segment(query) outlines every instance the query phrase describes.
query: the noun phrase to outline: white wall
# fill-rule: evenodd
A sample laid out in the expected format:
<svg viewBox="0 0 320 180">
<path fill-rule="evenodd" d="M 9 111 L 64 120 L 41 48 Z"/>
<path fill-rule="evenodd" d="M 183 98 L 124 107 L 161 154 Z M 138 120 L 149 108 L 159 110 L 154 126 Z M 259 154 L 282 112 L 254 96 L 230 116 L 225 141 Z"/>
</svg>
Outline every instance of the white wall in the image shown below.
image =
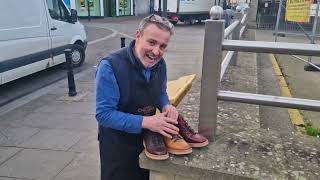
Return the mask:
<svg viewBox="0 0 320 180">
<path fill-rule="evenodd" d="M 150 0 L 136 0 L 135 9 L 135 15 L 149 14 L 150 10 Z"/>
</svg>

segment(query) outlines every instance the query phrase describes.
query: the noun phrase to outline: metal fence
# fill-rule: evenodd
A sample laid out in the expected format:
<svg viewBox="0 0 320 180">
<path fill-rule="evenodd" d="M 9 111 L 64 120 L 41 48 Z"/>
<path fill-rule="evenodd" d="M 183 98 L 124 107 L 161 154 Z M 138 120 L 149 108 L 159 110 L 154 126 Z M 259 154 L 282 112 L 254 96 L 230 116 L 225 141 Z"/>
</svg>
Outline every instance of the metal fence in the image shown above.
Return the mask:
<svg viewBox="0 0 320 180">
<path fill-rule="evenodd" d="M 269 53 L 297 55 L 320 56 L 320 46 L 316 44 L 286 43 L 280 42 L 247 41 L 239 40 L 245 30 L 247 22 L 247 15 L 242 15 L 238 13 L 234 16 L 238 18 L 229 26 L 225 29 L 223 20 L 206 20 L 205 25 L 205 31 L 203 55 L 200 102 L 199 123 L 199 132 L 206 136 L 209 140 L 213 141 L 216 134 L 217 122 L 218 100 L 228 101 L 253 104 L 300 109 L 315 111 L 320 111 L 320 101 L 305 99 L 284 97 L 229 91 L 223 91 L 218 89 L 221 80 L 228 66 L 236 63 L 238 51 L 261 53 Z M 222 51 L 229 51 L 223 60 L 222 58 Z"/>
<path fill-rule="evenodd" d="M 259 1 L 258 5 L 258 9 L 256 19 L 256 23 L 257 29 L 274 30 L 276 25 L 277 15 L 278 10 L 280 1 L 272 1 L 268 2 L 264 1 Z M 280 31 L 291 32 L 296 32 L 309 31 L 309 33 L 312 29 L 312 25 L 314 20 L 314 17 L 310 17 L 310 22 L 308 23 L 299 23 L 287 21 L 285 20 L 286 6 L 286 1 L 282 0 L 283 2 L 281 8 L 281 10 L 279 28 Z M 267 8 L 266 6 L 267 3 Z"/>
</svg>

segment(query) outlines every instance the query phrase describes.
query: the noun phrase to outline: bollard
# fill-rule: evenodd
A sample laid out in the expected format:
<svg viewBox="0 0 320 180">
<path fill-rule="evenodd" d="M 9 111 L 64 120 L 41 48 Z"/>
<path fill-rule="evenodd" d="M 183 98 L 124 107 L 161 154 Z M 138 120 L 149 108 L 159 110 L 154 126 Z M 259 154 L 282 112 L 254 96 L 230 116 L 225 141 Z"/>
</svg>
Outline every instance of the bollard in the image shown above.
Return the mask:
<svg viewBox="0 0 320 180">
<path fill-rule="evenodd" d="M 121 38 L 121 48 L 125 47 L 125 37 L 121 37 L 120 40 Z"/>
<path fill-rule="evenodd" d="M 64 51 L 66 59 L 67 72 L 68 80 L 69 96 L 75 96 L 77 95 L 75 83 L 74 79 L 72 60 L 72 52 L 71 54 L 72 50 L 71 49 L 67 49 Z"/>
<path fill-rule="evenodd" d="M 88 17 L 88 21 L 91 21 L 90 8 L 90 3 L 92 3 L 88 1 L 90 0 L 87 0 L 87 9 Z"/>
</svg>

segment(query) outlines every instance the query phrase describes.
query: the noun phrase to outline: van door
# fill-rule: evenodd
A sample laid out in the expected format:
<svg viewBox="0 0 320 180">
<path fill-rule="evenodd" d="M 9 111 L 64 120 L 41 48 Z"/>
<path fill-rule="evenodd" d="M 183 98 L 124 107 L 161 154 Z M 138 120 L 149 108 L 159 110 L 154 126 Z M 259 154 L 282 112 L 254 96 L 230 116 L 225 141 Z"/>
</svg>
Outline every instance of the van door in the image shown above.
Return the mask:
<svg viewBox="0 0 320 180">
<path fill-rule="evenodd" d="M 72 24 L 67 22 L 68 18 L 69 12 L 64 3 L 62 0 L 46 0 L 48 8 L 48 12 L 49 32 L 52 50 L 52 51 L 54 55 L 53 60 L 54 58 L 54 64 L 58 64 L 65 61 L 64 51 L 66 48 L 70 48 L 70 43 L 74 33 Z"/>
<path fill-rule="evenodd" d="M 0 68 L 1 84 L 5 83 L 36 72 L 46 68 L 51 57 L 49 49 L 49 35 L 44 0 L 30 0 L 26 1 L 16 0 L 9 0 L 7 1 L 1 1 L 0 10 Z"/>
</svg>

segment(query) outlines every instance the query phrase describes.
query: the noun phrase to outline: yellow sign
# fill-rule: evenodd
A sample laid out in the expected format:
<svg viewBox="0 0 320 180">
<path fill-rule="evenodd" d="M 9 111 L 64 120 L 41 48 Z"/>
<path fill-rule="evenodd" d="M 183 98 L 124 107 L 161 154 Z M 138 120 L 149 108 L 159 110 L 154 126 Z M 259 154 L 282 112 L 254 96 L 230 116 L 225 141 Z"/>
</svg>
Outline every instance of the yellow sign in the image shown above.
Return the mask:
<svg viewBox="0 0 320 180">
<path fill-rule="evenodd" d="M 287 0 L 286 15 L 286 19 L 287 21 L 300 22 L 309 22 L 310 12 L 310 0 Z"/>
</svg>

